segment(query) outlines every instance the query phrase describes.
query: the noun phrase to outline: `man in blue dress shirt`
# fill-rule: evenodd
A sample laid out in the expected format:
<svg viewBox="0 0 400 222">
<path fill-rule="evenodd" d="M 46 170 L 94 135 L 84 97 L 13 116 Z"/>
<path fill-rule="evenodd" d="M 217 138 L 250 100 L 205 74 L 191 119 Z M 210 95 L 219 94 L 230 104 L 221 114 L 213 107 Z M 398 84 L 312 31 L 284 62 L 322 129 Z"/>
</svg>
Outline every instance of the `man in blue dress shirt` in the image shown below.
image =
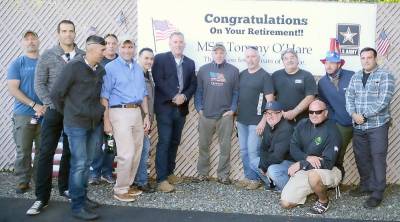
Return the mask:
<svg viewBox="0 0 400 222">
<path fill-rule="evenodd" d="M 114 187 L 114 198 L 121 201 L 130 202 L 135 200 L 137 195 L 139 195 L 143 192 L 129 187 L 133 182 L 139 165 L 142 149 L 144 132 L 149 130 L 150 126 L 148 113 L 147 96 L 148 94 L 142 69 L 133 58 L 135 54 L 135 44 L 133 39 L 128 36 L 123 36 L 120 42 L 118 58 L 110 62 L 105 66 L 106 72 L 102 89 L 101 96 L 102 103 L 106 108 L 104 115 L 104 129 L 105 133 L 113 134 L 116 142 L 117 152 L 117 167 L 116 172 L 117 174 L 116 183 Z M 144 110 L 144 117 L 142 120 L 142 115 L 140 107 Z"/>
</svg>

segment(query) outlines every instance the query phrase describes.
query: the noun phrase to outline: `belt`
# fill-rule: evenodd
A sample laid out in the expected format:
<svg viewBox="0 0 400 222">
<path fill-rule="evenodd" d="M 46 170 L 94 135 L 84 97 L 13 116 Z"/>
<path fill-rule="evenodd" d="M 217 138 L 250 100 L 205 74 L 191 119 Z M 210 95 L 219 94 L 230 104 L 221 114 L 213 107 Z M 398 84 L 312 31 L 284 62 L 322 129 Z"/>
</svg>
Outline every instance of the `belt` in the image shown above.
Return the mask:
<svg viewBox="0 0 400 222">
<path fill-rule="evenodd" d="M 111 108 L 137 108 L 141 105 L 137 104 L 119 104 L 121 105 L 115 105 L 109 107 Z"/>
</svg>

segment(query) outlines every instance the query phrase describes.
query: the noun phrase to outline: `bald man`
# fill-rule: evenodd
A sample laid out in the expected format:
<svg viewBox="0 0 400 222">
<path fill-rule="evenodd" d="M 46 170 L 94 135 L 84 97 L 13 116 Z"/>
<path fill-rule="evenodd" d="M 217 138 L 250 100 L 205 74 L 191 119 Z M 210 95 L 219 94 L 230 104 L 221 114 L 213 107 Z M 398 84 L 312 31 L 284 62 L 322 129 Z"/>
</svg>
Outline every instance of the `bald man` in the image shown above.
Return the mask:
<svg viewBox="0 0 400 222">
<path fill-rule="evenodd" d="M 311 213 L 316 214 L 323 214 L 329 209 L 329 199 L 327 193 L 328 188 L 337 187 L 341 179 L 341 173 L 339 169 L 334 167 L 341 145 L 341 136 L 334 122 L 328 120 L 328 111 L 325 103 L 320 100 L 314 100 L 309 106 L 309 118 L 300 121 L 293 134 L 290 145 L 290 153 L 296 162 L 289 167 L 288 172 L 290 178 L 283 190 L 281 194 L 281 206 L 284 208 L 291 208 L 300 204 L 304 204 L 308 195 L 314 193 L 318 196 L 318 200 L 311 208 Z"/>
</svg>

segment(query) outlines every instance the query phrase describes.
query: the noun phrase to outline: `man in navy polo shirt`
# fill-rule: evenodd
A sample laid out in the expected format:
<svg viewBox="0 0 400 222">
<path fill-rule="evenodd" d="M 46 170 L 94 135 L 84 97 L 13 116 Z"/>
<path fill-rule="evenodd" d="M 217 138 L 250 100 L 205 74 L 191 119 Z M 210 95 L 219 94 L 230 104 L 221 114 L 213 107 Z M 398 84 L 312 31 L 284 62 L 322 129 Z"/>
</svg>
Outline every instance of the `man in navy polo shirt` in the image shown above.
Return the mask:
<svg viewBox="0 0 400 222">
<path fill-rule="evenodd" d="M 327 53 L 325 58 L 320 60 L 324 64 L 326 72 L 325 76 L 322 77 L 318 83 L 318 95 L 327 105 L 329 117 L 328 118 L 334 121 L 338 128 L 342 138 L 342 146 L 339 152 L 339 155 L 337 159 L 336 165 L 341 171 L 343 180 L 345 172 L 343 165 L 343 161 L 346 149 L 352 137 L 352 120 L 346 109 L 345 93 L 350 81 L 350 80 L 354 73 L 355 72 L 343 69 L 342 68 L 345 62 L 340 56 L 339 52 L 334 50 L 340 45 L 334 37 L 331 41 L 331 48 Z"/>
</svg>

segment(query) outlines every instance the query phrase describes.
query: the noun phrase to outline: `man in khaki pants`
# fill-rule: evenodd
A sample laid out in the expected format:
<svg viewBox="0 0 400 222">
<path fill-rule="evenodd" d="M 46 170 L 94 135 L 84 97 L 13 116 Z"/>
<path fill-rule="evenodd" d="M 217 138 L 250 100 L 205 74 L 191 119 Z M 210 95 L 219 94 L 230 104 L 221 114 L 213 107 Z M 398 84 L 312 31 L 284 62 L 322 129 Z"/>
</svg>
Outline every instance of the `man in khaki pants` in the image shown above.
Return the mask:
<svg viewBox="0 0 400 222">
<path fill-rule="evenodd" d="M 121 38 L 119 49 L 120 56 L 116 59 L 110 62 L 105 66 L 106 72 L 101 95 L 103 104 L 106 108 L 104 115 L 104 131 L 107 133 L 113 133 L 116 142 L 117 150 L 117 176 L 116 183 L 114 187 L 114 198 L 121 201 L 130 202 L 135 200 L 137 195 L 139 195 L 143 192 L 129 187 L 133 183 L 139 164 L 142 150 L 144 131 L 148 131 L 150 127 L 148 112 L 147 95 L 148 95 L 142 68 L 136 62 L 133 58 L 135 54 L 135 45 L 134 40 L 127 36 Z M 145 115 L 143 121 L 140 106 L 143 110 Z"/>
</svg>

